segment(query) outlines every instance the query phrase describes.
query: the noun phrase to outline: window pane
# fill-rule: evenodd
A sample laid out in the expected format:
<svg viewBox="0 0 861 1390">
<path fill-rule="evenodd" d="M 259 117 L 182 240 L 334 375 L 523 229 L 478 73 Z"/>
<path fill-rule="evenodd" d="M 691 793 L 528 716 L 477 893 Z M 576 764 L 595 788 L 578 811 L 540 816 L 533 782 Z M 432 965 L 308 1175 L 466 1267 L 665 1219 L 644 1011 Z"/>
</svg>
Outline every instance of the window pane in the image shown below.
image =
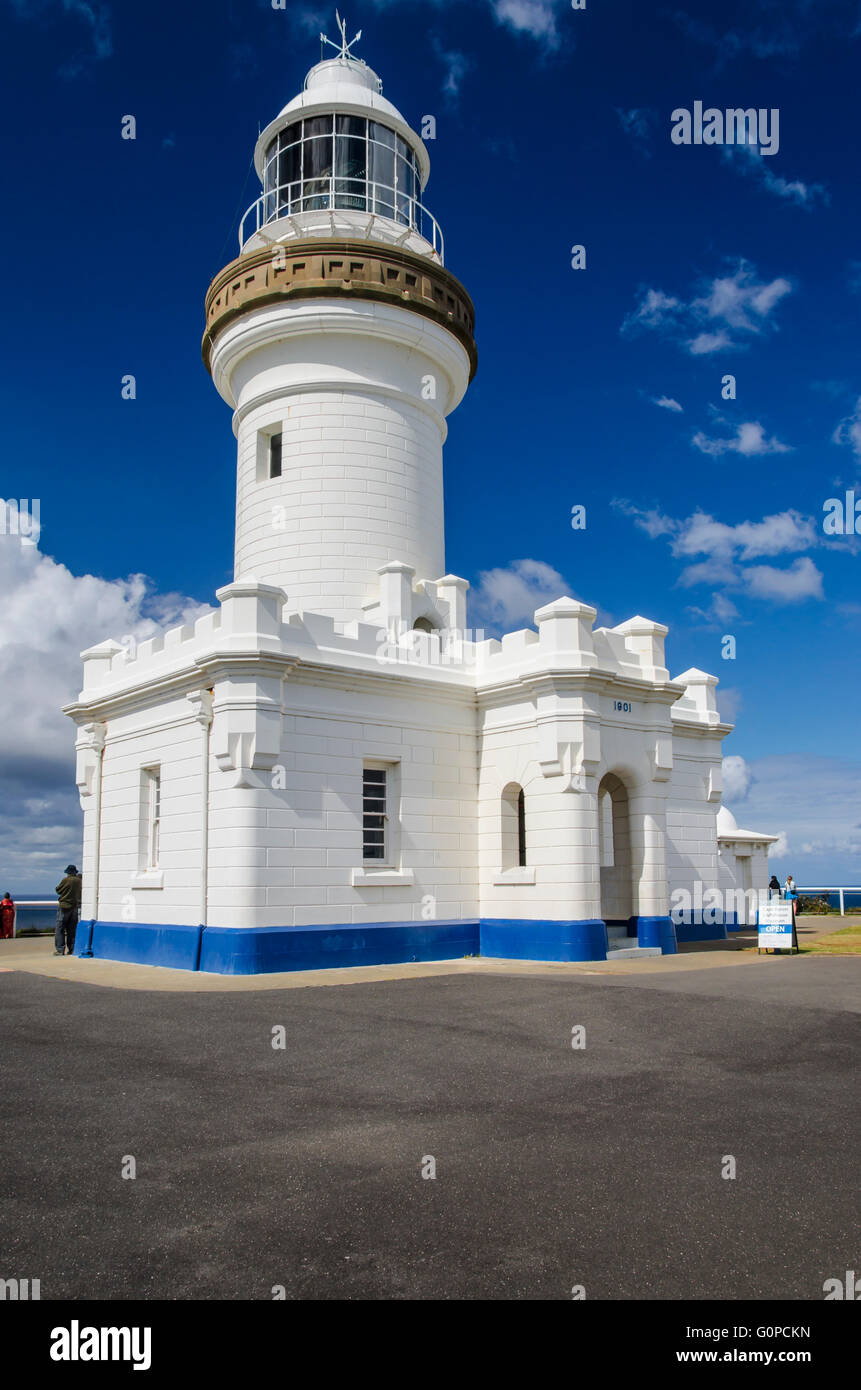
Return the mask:
<svg viewBox="0 0 861 1390">
<path fill-rule="evenodd" d="M 394 152 L 378 144 L 371 144 L 370 149 L 370 163 L 369 178 L 374 186 L 369 192 L 374 201 L 372 210 L 382 216 L 394 218 L 394 196 L 392 191 L 394 186 Z"/>
<path fill-rule="evenodd" d="M 334 119 L 333 114 L 306 119 L 303 124 L 303 134 L 305 139 L 324 135 L 332 133 Z"/>
<path fill-rule="evenodd" d="M 307 210 L 316 210 L 330 207 L 331 184 L 333 152 L 333 138 L 318 138 L 304 141 L 303 169 L 302 206 Z"/>
<path fill-rule="evenodd" d="M 280 153 L 278 161 L 278 180 L 279 206 L 286 211 L 290 211 L 290 205 L 299 192 L 299 181 L 301 177 L 301 144 L 292 144 Z"/>
<path fill-rule="evenodd" d="M 379 123 L 370 122 L 370 138 L 374 141 L 384 146 L 394 149 L 396 140 L 395 133 Z"/>
<path fill-rule="evenodd" d="M 397 180 L 398 194 L 397 198 L 398 220 L 409 222 L 414 221 L 414 209 L 411 201 L 415 196 L 415 180 L 414 171 L 411 165 L 398 156 L 397 163 Z"/>
<path fill-rule="evenodd" d="M 386 847 L 386 769 L 364 768 L 363 773 L 363 859 L 384 860 Z"/>
<path fill-rule="evenodd" d="M 269 446 L 269 474 L 270 478 L 276 478 L 281 476 L 282 472 L 282 435 L 280 432 L 270 437 Z"/>
<path fill-rule="evenodd" d="M 366 200 L 366 141 L 339 135 L 335 141 L 336 159 L 336 175 L 342 176 L 336 180 L 337 206 L 365 210 L 367 205 Z"/>
<path fill-rule="evenodd" d="M 363 118 L 354 116 L 340 115 L 336 118 L 336 133 L 360 138 L 364 140 L 366 135 L 367 121 Z"/>
</svg>

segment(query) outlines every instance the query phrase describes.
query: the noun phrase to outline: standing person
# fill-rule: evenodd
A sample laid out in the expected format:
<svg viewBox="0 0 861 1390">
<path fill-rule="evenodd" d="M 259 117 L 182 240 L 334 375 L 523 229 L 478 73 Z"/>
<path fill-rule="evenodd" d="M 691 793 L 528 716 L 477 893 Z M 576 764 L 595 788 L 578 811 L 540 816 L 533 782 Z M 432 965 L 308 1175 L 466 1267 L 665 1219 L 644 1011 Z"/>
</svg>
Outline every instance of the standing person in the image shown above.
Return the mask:
<svg viewBox="0 0 861 1390">
<path fill-rule="evenodd" d="M 63 956 L 65 947 L 69 955 L 73 955 L 75 942 L 76 928 L 80 912 L 82 879 L 75 866 L 71 864 L 66 867 L 65 876 L 57 886 L 58 904 L 57 922 L 55 932 L 55 956 Z"/>
<path fill-rule="evenodd" d="M 796 884 L 790 872 L 787 876 L 784 887 L 784 899 L 790 901 L 792 905 L 793 936 L 795 936 L 798 901 L 798 892 Z"/>
<path fill-rule="evenodd" d="M 776 875 L 773 874 L 768 886 L 769 890 L 769 900 L 773 899 L 775 892 L 779 898 L 781 890 L 779 881 Z"/>
<path fill-rule="evenodd" d="M 0 903 L 0 939 L 10 939 L 14 936 L 15 906 L 11 896 L 7 891 Z"/>
</svg>

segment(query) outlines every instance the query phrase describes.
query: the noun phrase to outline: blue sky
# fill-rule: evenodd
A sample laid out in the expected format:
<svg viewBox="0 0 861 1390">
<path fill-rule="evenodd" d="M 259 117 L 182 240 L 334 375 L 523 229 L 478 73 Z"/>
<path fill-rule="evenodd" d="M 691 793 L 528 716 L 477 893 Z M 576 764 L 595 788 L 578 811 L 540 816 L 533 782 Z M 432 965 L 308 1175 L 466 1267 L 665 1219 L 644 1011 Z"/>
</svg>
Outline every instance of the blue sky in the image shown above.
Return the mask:
<svg viewBox="0 0 861 1390">
<path fill-rule="evenodd" d="M 445 230 L 448 264 L 476 301 L 480 372 L 451 423 L 446 453 L 447 567 L 474 584 L 474 625 L 523 627 L 536 605 L 565 591 L 596 604 L 608 624 L 639 612 L 668 623 L 671 673 L 697 665 L 721 677 L 721 707 L 739 726 L 727 741 L 729 801 L 741 824 L 784 834 L 789 853 L 774 864 L 808 882 L 861 883 L 861 766 L 855 702 L 861 636 L 858 537 L 823 534 L 823 503 L 860 484 L 861 422 L 858 60 L 861 55 L 861 4 L 836 0 L 571 7 L 569 0 L 364 0 L 346 9 L 350 31 L 365 30 L 359 50 L 411 125 L 438 117 L 426 202 Z M 16 891 L 42 891 L 80 843 L 71 767 L 72 729 L 55 708 L 78 691 L 77 651 L 103 636 L 142 631 L 202 604 L 232 575 L 235 446 L 229 416 L 199 360 L 203 299 L 209 279 L 236 253 L 236 220 L 259 192 L 250 160 L 257 133 L 299 88 L 335 18 L 328 6 L 248 0 L 136 5 L 86 0 L 0 0 L 6 183 L 4 443 L 0 496 L 40 499 L 39 549 L 0 537 L 0 646 L 6 670 L 0 868 Z M 671 113 L 698 100 L 707 107 L 779 109 L 779 152 L 671 143 Z M 122 374 L 136 375 L 137 400 L 121 400 Z M 136 116 L 137 140 L 119 138 L 123 115 Z M 573 505 L 586 505 L 586 530 L 571 530 Z M 586 246 L 586 270 L 571 269 L 573 245 Z M 736 400 L 721 399 L 724 375 L 736 376 Z M 724 635 L 736 637 L 736 660 L 721 659 Z"/>
</svg>

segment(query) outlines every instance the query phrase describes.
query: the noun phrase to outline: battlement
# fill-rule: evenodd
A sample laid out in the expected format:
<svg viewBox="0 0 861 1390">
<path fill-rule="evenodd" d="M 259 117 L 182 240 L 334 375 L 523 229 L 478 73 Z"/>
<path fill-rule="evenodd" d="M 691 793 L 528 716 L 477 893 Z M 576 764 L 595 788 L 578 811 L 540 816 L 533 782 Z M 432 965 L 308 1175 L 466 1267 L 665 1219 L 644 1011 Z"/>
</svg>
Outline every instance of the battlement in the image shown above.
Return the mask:
<svg viewBox="0 0 861 1390">
<path fill-rule="evenodd" d="M 497 639 L 475 641 L 464 629 L 418 630 L 392 620 L 382 626 L 382 605 L 374 608 L 375 622 L 352 622 L 343 627 L 330 615 L 291 609 L 285 590 L 248 579 L 224 587 L 217 594 L 221 607 L 196 620 L 135 645 L 108 640 L 82 653 L 85 677 L 81 701 L 97 700 L 194 671 L 213 662 L 253 656 L 260 659 L 430 680 L 469 691 L 544 673 L 582 673 L 605 679 L 659 686 L 673 685 L 663 659 L 667 627 L 638 616 L 611 628 L 594 628 L 595 608 L 565 597 L 536 611 L 536 629 L 520 629 Z M 712 726 L 720 722 L 715 696 L 716 678 L 693 668 L 678 679 L 686 691 L 676 702 L 673 715 L 680 720 Z M 433 584 L 423 580 L 414 590 L 405 567 L 391 566 L 384 580 L 392 590 L 396 583 L 422 595 L 452 594 L 462 615 L 466 582 L 450 576 Z"/>
</svg>

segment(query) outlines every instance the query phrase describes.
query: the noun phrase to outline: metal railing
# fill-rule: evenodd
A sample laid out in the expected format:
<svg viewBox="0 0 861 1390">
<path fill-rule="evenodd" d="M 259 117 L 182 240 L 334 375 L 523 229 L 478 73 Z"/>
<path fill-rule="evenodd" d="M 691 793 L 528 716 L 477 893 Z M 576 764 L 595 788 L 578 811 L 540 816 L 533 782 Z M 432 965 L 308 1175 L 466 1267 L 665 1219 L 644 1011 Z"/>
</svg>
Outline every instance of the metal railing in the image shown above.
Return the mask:
<svg viewBox="0 0 861 1390">
<path fill-rule="evenodd" d="M 839 894 L 839 914 L 845 917 L 845 894 L 849 892 L 861 894 L 861 886 L 839 886 L 835 885 L 821 886 L 806 886 L 797 888 L 798 896 L 806 896 L 816 893 Z M 861 907 L 857 911 L 861 914 Z"/>
<path fill-rule="evenodd" d="M 369 218 L 382 217 L 399 224 L 403 227 L 402 241 L 414 232 L 428 242 L 444 265 L 444 238 L 437 220 L 417 199 L 392 186 L 365 179 L 347 178 L 333 175 L 284 186 L 264 193 L 249 207 L 240 222 L 239 243 L 241 249 L 249 238 L 271 222 L 303 213 L 323 211 L 333 213 L 340 211 L 365 213 Z"/>
<path fill-rule="evenodd" d="M 26 909 L 43 907 L 56 909 L 58 902 L 56 898 L 44 900 L 26 899 L 18 899 L 14 900 L 15 914 L 13 921 L 13 930 L 12 937 L 15 938 L 17 934 L 18 918 L 19 912 Z"/>
</svg>

